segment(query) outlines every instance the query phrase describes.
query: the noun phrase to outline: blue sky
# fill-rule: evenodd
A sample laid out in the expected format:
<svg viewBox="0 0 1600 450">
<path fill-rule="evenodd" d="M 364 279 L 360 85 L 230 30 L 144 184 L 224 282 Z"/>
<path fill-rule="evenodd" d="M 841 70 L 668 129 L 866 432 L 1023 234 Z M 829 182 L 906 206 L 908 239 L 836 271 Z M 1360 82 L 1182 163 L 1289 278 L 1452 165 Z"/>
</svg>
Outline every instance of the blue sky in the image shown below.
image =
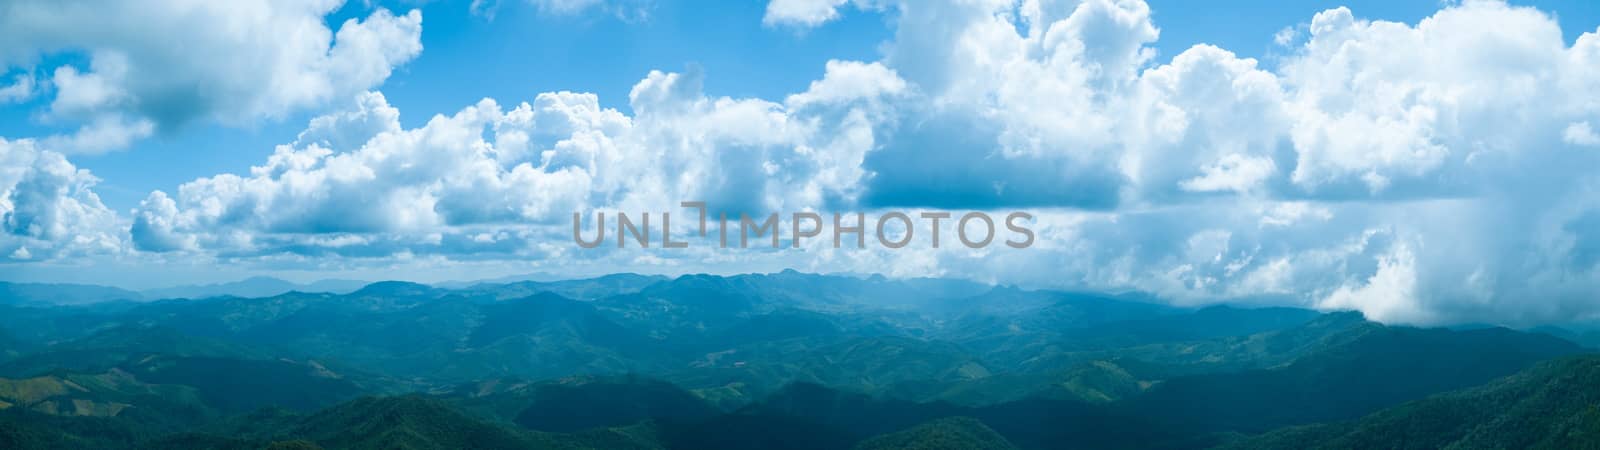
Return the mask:
<svg viewBox="0 0 1600 450">
<path fill-rule="evenodd" d="M 654 0 L 533 0 L 397 2 L 265 2 L 247 14 L 208 5 L 172 15 L 165 5 L 22 1 L 0 9 L 0 207 L 8 234 L 0 239 L 0 279 L 151 286 L 275 275 L 295 279 L 339 278 L 443 280 L 528 273 L 817 271 L 964 277 L 1042 287 L 1147 291 L 1177 303 L 1262 302 L 1365 312 L 1382 321 L 1433 323 L 1495 319 L 1524 322 L 1600 314 L 1600 232 L 1590 226 L 1600 214 L 1600 104 L 1600 36 L 1600 4 L 1588 1 L 1362 1 L 992 0 L 909 2 L 894 0 L 780 0 L 711 4 Z M 566 221 L 572 211 L 657 211 L 693 198 L 736 210 L 886 211 L 890 209 L 1029 210 L 1038 216 L 1041 244 L 1027 252 L 831 250 L 744 252 L 574 251 Z"/>
</svg>

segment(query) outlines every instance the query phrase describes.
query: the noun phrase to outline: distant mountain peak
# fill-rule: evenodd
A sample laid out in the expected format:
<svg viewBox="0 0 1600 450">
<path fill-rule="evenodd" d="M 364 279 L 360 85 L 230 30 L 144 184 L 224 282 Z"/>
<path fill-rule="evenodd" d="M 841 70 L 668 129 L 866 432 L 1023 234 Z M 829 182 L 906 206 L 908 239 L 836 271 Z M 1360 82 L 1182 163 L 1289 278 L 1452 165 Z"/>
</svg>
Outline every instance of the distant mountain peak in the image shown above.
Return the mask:
<svg viewBox="0 0 1600 450">
<path fill-rule="evenodd" d="M 262 275 L 254 275 L 233 283 L 273 283 L 292 284 L 291 282 L 279 278 Z M 232 284 L 230 283 L 219 283 L 222 284 Z"/>
<path fill-rule="evenodd" d="M 276 296 L 295 291 L 313 293 L 345 293 L 356 290 L 363 283 L 350 281 L 332 280 L 324 280 L 305 285 L 270 276 L 256 275 L 236 281 L 208 284 L 187 285 L 145 290 L 143 294 L 146 298 L 157 299 L 183 298 L 196 299 L 219 297 L 263 298 Z"/>
<path fill-rule="evenodd" d="M 411 282 L 390 280 L 392 281 L 382 281 L 371 283 L 358 290 L 349 295 L 356 296 L 404 296 L 424 294 L 436 290 L 432 287 L 427 285 Z"/>
</svg>

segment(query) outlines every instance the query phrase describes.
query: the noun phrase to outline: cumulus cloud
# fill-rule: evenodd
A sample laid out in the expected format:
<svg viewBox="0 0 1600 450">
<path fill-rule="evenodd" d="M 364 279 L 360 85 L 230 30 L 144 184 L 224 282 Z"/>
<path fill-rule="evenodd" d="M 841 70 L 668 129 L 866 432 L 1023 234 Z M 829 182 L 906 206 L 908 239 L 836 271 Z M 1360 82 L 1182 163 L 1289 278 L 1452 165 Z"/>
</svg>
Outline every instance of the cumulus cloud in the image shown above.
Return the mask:
<svg viewBox="0 0 1600 450">
<path fill-rule="evenodd" d="M 104 206 L 92 188 L 99 180 L 87 171 L 77 168 L 59 153 L 41 149 L 35 140 L 7 140 L 0 137 L 0 228 L 0 254 L 8 254 L 11 260 L 29 260 L 63 258 L 71 256 L 117 254 L 125 250 L 124 223 L 115 213 Z"/>
<path fill-rule="evenodd" d="M 1359 20 L 1344 8 L 1319 13 L 1311 22 L 1311 37 L 1300 54 L 1289 60 L 1281 70 L 1290 89 L 1296 121 L 1291 132 L 1298 156 L 1291 180 L 1305 190 L 1329 192 L 1357 182 L 1372 194 L 1415 194 L 1410 190 L 1449 191 L 1457 187 L 1439 179 L 1494 170 L 1492 162 L 1534 151 L 1531 142 L 1549 141 L 1557 112 L 1570 94 L 1558 89 L 1567 70 L 1568 53 L 1557 25 L 1548 15 L 1530 8 L 1514 8 L 1498 2 L 1470 2 L 1443 10 L 1414 26 L 1388 22 Z"/>
<path fill-rule="evenodd" d="M 347 110 L 315 118 L 295 143 L 279 146 L 263 165 L 252 167 L 248 176 L 224 174 L 180 185 L 175 197 L 155 191 L 140 205 L 131 228 L 132 240 L 142 250 L 157 252 L 200 250 L 248 255 L 292 251 L 367 249 L 382 257 L 399 251 L 480 253 L 486 243 L 499 242 L 508 253 L 532 249 L 527 236 L 501 233 L 546 224 L 566 224 L 571 212 L 607 208 L 659 211 L 687 199 L 700 199 L 736 211 L 813 207 L 849 199 L 861 176 L 860 159 L 872 146 L 871 116 L 881 115 L 881 102 L 904 89 L 904 83 L 881 65 L 832 62 L 825 78 L 784 104 L 760 100 L 706 97 L 701 91 L 699 74 L 652 72 L 630 93 L 633 116 L 599 106 L 596 95 L 565 92 L 546 93 L 508 110 L 490 98 L 414 129 L 401 128 L 398 111 L 379 93 L 364 94 Z"/>
<path fill-rule="evenodd" d="M 351 19 L 330 30 L 323 20 L 343 2 L 336 0 L 298 0 L 290 2 L 204 3 L 173 2 L 104 4 L 98 1 L 24 1 L 8 3 L 0 20 L 0 68 L 42 69 L 51 73 L 52 100 L 42 117 L 49 122 L 83 125 L 76 133 L 55 137 L 51 147 L 64 152 L 91 153 L 120 149 L 137 139 L 197 121 L 243 126 L 263 118 L 275 118 L 353 96 L 383 82 L 395 68 L 420 53 L 421 14 L 416 9 L 400 16 L 381 9 L 362 19 Z M 45 57 L 62 53 L 85 54 L 87 66 L 37 67 Z M 0 98 L 15 97 L 10 90 L 29 91 L 26 83 L 6 88 Z"/>
</svg>

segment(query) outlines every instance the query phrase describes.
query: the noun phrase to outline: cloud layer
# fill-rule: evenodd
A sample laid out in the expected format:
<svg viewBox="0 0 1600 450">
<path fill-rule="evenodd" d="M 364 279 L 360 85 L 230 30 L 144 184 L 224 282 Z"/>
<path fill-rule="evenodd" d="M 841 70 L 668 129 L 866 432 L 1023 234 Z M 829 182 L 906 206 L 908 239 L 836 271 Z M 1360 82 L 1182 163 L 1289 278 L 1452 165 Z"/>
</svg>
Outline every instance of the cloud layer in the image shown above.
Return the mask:
<svg viewBox="0 0 1600 450">
<path fill-rule="evenodd" d="M 650 72 L 631 89 L 627 111 L 604 108 L 593 94 L 554 91 L 514 105 L 488 99 L 407 130 L 381 93 L 340 94 L 373 86 L 420 48 L 381 44 L 414 40 L 418 17 L 381 14 L 342 27 L 317 74 L 339 73 L 343 84 L 296 97 L 267 94 L 202 113 L 214 121 L 244 120 L 347 97 L 246 175 L 220 174 L 150 195 L 129 218 L 106 211 L 89 191 L 95 180 L 46 147 L 67 144 L 46 139 L 5 141 L 5 250 L 15 260 L 68 259 L 95 252 L 166 261 L 204 259 L 248 265 L 298 261 L 385 264 L 529 261 L 548 270 L 759 270 L 776 267 L 976 278 L 1041 286 L 1148 291 L 1179 303 L 1242 301 L 1360 310 L 1378 320 L 1410 323 L 1487 322 L 1530 323 L 1600 315 L 1600 59 L 1600 33 L 1586 33 L 1569 46 L 1548 13 L 1484 0 L 1449 6 L 1416 24 L 1364 20 L 1344 7 L 1318 13 L 1301 34 L 1280 36 L 1286 55 L 1266 63 L 1203 44 L 1164 59 L 1150 46 L 1161 36 L 1147 5 L 1138 0 L 1026 1 L 773 0 L 763 21 L 777 30 L 816 28 L 860 8 L 890 13 L 897 31 L 878 61 L 831 61 L 807 90 L 780 99 L 726 98 L 704 92 L 701 73 Z M 675 212 L 683 200 L 703 200 L 728 211 L 833 211 L 934 208 L 1034 211 L 1040 240 L 1030 249 L 835 250 L 819 244 L 791 251 L 577 251 L 570 241 L 572 211 Z M 149 96 L 137 74 L 152 56 L 131 51 L 127 56 L 96 56 L 89 70 L 57 69 L 52 109 L 98 111 L 119 95 Z M 111 127 L 165 126 L 161 115 L 116 108 Z"/>
</svg>

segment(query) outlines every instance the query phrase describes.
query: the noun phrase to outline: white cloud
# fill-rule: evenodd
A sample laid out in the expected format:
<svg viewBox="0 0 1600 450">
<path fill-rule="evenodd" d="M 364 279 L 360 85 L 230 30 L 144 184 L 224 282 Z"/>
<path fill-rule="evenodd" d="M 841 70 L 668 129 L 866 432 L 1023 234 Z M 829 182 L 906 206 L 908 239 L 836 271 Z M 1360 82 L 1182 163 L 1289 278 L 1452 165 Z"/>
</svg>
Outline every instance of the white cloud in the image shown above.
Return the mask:
<svg viewBox="0 0 1600 450">
<path fill-rule="evenodd" d="M 1572 49 L 1567 49 L 1555 20 L 1540 11 L 1489 1 L 1474 1 L 1444 9 L 1414 26 L 1390 22 L 1358 20 L 1344 8 L 1319 13 L 1311 22 L 1311 37 L 1299 54 L 1286 60 L 1281 74 L 1291 93 L 1296 122 L 1292 133 L 1298 160 L 1291 180 L 1307 190 L 1315 191 L 1360 179 L 1373 194 L 1382 196 L 1392 185 L 1407 197 L 1420 191 L 1448 192 L 1454 188 L 1442 180 L 1495 171 L 1493 160 L 1526 158 L 1547 140 L 1549 126 L 1571 110 L 1567 105 L 1584 95 L 1562 89 Z"/>
<path fill-rule="evenodd" d="M 39 149 L 34 140 L 7 140 L 0 137 L 0 232 L 0 251 L 12 255 L 12 259 L 44 259 L 97 254 L 119 254 L 126 248 L 123 229 L 124 223 L 115 213 L 104 206 L 92 190 L 98 179 L 67 161 L 60 153 Z"/>
<path fill-rule="evenodd" d="M 553 17 L 562 17 L 575 16 L 596 10 L 603 11 L 625 22 L 641 22 L 648 19 L 654 4 L 654 0 L 524 0 L 523 2 L 537 9 L 540 14 Z M 471 0 L 468 9 L 471 14 L 490 20 L 494 19 L 500 9 L 502 0 Z"/>
<path fill-rule="evenodd" d="M 634 87 L 630 97 L 634 117 L 600 107 L 595 95 L 565 92 L 547 93 L 507 111 L 488 98 L 451 116 L 438 116 L 419 129 L 402 129 L 398 112 L 378 93 L 362 94 L 350 109 L 315 118 L 295 143 L 278 147 L 264 165 L 253 167 L 248 176 L 224 174 L 183 184 L 174 198 L 158 191 L 143 202 L 134 220 L 132 238 L 139 248 L 152 251 L 201 250 L 257 254 L 325 247 L 350 250 L 349 240 L 326 241 L 306 236 L 378 236 L 360 243 L 382 256 L 396 252 L 468 252 L 488 243 L 532 248 L 527 238 L 485 241 L 483 229 L 519 229 L 531 224 L 566 224 L 572 212 L 600 208 L 658 211 L 693 198 L 744 211 L 820 205 L 825 199 L 849 197 L 858 184 L 860 160 L 873 143 L 871 124 L 864 118 L 879 100 L 904 89 L 904 83 L 880 66 L 840 61 L 829 65 L 829 75 L 808 91 L 790 98 L 790 106 L 753 99 L 710 98 L 700 92 L 699 75 L 653 72 Z M 458 236 L 465 248 L 441 248 Z"/>
<path fill-rule="evenodd" d="M 535 5 L 542 11 L 546 11 L 559 14 L 572 14 L 601 4 L 601 0 L 528 0 Z"/>
<path fill-rule="evenodd" d="M 420 52 L 421 13 L 415 10 L 399 17 L 381 9 L 362 20 L 350 19 L 333 30 L 324 24 L 325 17 L 341 5 L 339 1 L 192 3 L 188 2 L 118 3 L 25 0 L 11 3 L 0 20 L 0 68 L 36 68 L 45 56 L 80 52 L 88 57 L 88 67 L 66 65 L 50 68 L 54 93 L 46 119 L 63 123 L 84 123 L 85 130 L 58 139 L 62 150 L 92 152 L 124 148 L 130 141 L 193 121 L 243 125 L 342 100 L 382 83 L 395 67 L 412 59 Z"/>
<path fill-rule="evenodd" d="M 381 93 L 368 92 L 357 96 L 354 107 L 313 118 L 307 129 L 300 133 L 294 145 L 299 146 L 317 144 L 324 148 L 340 151 L 352 151 L 360 148 L 370 139 L 380 134 L 401 131 L 399 123 L 400 111 L 388 105 L 387 100 Z"/>
<path fill-rule="evenodd" d="M 794 25 L 808 28 L 815 27 L 838 17 L 837 9 L 851 0 L 773 0 L 768 3 L 763 22 L 768 25 Z"/>
<path fill-rule="evenodd" d="M 1180 182 L 1180 186 L 1186 190 L 1205 192 L 1212 191 L 1223 191 L 1246 192 L 1257 188 L 1269 178 L 1275 170 L 1271 159 L 1246 157 L 1230 153 L 1214 164 L 1200 167 L 1203 175 Z"/>
<path fill-rule="evenodd" d="M 1274 34 L 1273 40 L 1276 45 L 1283 47 L 1287 47 L 1292 45 L 1299 35 L 1299 30 L 1295 26 L 1290 26 L 1281 29 Z"/>
<path fill-rule="evenodd" d="M 1574 145 L 1585 146 L 1600 146 L 1600 135 L 1597 135 L 1588 122 L 1576 122 L 1569 125 L 1563 132 L 1563 140 L 1567 143 Z"/>
<path fill-rule="evenodd" d="M 91 73 L 80 73 L 76 68 L 69 66 L 60 67 L 55 70 L 53 83 L 59 93 L 51 103 L 51 114 L 56 117 L 69 118 L 85 116 L 100 110 L 117 106 L 128 101 L 128 94 L 118 86 L 125 82 L 127 67 L 127 58 L 119 53 L 106 53 L 95 59 Z"/>
<path fill-rule="evenodd" d="M 156 125 L 148 119 L 130 117 L 125 115 L 112 113 L 96 115 L 71 134 L 49 136 L 43 141 L 47 147 L 58 149 L 65 153 L 80 154 L 95 154 L 125 148 L 134 141 L 153 135 Z"/>
<path fill-rule="evenodd" d="M 29 100 L 35 93 L 35 82 L 32 73 L 22 73 L 12 78 L 11 85 L 0 86 L 0 105 L 11 103 L 17 103 Z"/>
<path fill-rule="evenodd" d="M 824 77 L 811 83 L 806 92 L 789 96 L 786 103 L 793 107 L 822 103 L 837 103 L 899 95 L 906 91 L 908 85 L 894 71 L 879 63 L 865 63 L 850 61 L 829 60 L 826 64 Z"/>
<path fill-rule="evenodd" d="M 193 249 L 196 245 L 194 236 L 179 235 L 174 229 L 183 225 L 176 222 L 180 219 L 175 202 L 162 191 L 154 191 L 140 203 L 130 233 L 132 240 L 136 247 L 142 250 L 156 252 L 164 252 Z"/>
<path fill-rule="evenodd" d="M 1260 221 L 1261 226 L 1291 226 L 1305 219 L 1312 219 L 1327 220 L 1333 217 L 1332 212 L 1327 208 L 1300 201 L 1293 202 L 1283 202 L 1272 205 L 1266 209 Z"/>
<path fill-rule="evenodd" d="M 1434 320 L 1423 306 L 1418 304 L 1418 278 L 1415 257 L 1409 247 L 1399 244 L 1388 254 L 1379 256 L 1377 271 L 1362 284 L 1351 283 L 1341 286 L 1319 302 L 1318 306 L 1326 308 L 1359 310 L 1365 313 L 1370 319 L 1387 322 L 1425 323 Z"/>
<path fill-rule="evenodd" d="M 1257 62 L 1209 45 L 1197 45 L 1174 57 L 1171 63 L 1146 70 L 1140 77 L 1137 97 L 1132 97 L 1120 125 L 1124 153 L 1119 162 L 1122 171 L 1150 201 L 1167 201 L 1182 197 L 1180 192 L 1231 191 L 1241 193 L 1264 189 L 1283 163 L 1276 160 L 1290 120 L 1284 105 L 1285 95 L 1277 77 L 1257 67 Z"/>
</svg>

